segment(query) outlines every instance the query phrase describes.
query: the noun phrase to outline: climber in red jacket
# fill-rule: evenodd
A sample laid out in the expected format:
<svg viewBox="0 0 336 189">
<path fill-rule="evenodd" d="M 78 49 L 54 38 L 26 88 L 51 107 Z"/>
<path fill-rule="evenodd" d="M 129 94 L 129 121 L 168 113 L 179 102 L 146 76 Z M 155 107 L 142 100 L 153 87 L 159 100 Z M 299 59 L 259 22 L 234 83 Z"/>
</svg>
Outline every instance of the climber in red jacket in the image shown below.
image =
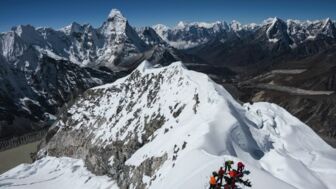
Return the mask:
<svg viewBox="0 0 336 189">
<path fill-rule="evenodd" d="M 229 175 L 231 180 L 231 189 L 235 189 L 236 186 L 235 186 L 237 174 L 238 174 L 236 170 L 231 170 L 233 171 L 229 171 Z"/>
<path fill-rule="evenodd" d="M 223 167 L 220 167 L 219 171 L 218 172 L 217 183 L 221 184 L 220 185 L 221 187 L 222 183 L 223 177 L 225 173 L 225 170 L 224 172 Z"/>
<path fill-rule="evenodd" d="M 245 166 L 242 162 L 238 162 L 237 167 L 237 171 L 238 173 L 242 173 L 245 167 Z"/>
</svg>

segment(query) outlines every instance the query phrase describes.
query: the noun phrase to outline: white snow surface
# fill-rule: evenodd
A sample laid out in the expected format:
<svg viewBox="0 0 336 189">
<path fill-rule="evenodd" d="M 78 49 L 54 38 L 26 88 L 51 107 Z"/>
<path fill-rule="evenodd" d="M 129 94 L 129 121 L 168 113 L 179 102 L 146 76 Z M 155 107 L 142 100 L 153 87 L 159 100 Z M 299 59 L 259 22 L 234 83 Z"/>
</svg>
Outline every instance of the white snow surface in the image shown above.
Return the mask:
<svg viewBox="0 0 336 189">
<path fill-rule="evenodd" d="M 160 157 L 167 153 L 168 158 L 152 176 L 143 175 L 143 182 L 147 183 L 147 187 L 153 189 L 190 188 L 208 188 L 208 181 L 210 174 L 221 166 L 225 160 L 243 161 L 250 172 L 246 177 L 252 181 L 252 188 L 292 189 L 333 189 L 336 183 L 336 151 L 326 143 L 306 125 L 282 108 L 274 104 L 264 102 L 240 105 L 231 96 L 222 86 L 216 84 L 204 74 L 188 70 L 179 62 L 174 63 L 167 67 L 153 68 L 150 63 L 145 61 L 134 71 L 140 73 L 140 78 L 128 81 L 129 76 L 120 79 L 113 83 L 94 88 L 89 90 L 103 90 L 111 88 L 118 88 L 122 85 L 129 85 L 144 78 L 154 78 L 161 74 L 159 90 L 155 97 L 156 101 L 148 106 L 148 95 L 154 86 L 150 86 L 142 95 L 136 93 L 134 98 L 128 93 L 103 93 L 99 98 L 92 101 L 82 102 L 83 108 L 94 107 L 93 111 L 87 112 L 83 109 L 70 108 L 69 112 L 73 113 L 73 119 L 81 120 L 84 115 L 89 121 L 75 125 L 73 129 L 88 127 L 96 137 L 91 143 L 98 145 L 105 145 L 114 140 L 125 138 L 129 133 L 141 135 L 143 131 L 145 117 L 157 113 L 165 116 L 165 122 L 163 126 L 155 131 L 149 142 L 139 149 L 126 161 L 127 165 L 138 166 L 148 158 L 153 157 Z M 31 165 L 21 165 L 0 176 L 0 186 L 4 188 L 51 188 L 45 186 L 56 186 L 60 188 L 96 188 L 108 186 L 113 189 L 118 187 L 106 177 L 100 177 L 94 176 L 85 169 L 82 161 L 66 158 L 57 158 L 47 157 Z M 131 112 L 122 111 L 117 114 L 121 116 L 117 124 L 111 125 L 107 123 L 99 127 L 95 125 L 94 117 L 104 117 L 108 120 L 115 112 L 120 99 L 127 101 L 135 100 L 136 104 Z M 127 122 L 128 118 L 132 117 L 140 107 L 140 122 Z M 178 104 L 176 110 L 184 106 L 180 114 L 176 117 L 172 115 L 170 108 Z M 72 172 L 70 168 L 79 163 L 79 171 Z M 20 183 L 38 183 L 23 187 Z M 89 183 L 85 183 L 88 174 L 92 177 Z M 95 100 L 99 100 L 100 105 L 96 105 Z M 117 136 L 119 129 L 124 131 Z"/>
<path fill-rule="evenodd" d="M 31 164 L 22 164 L 16 167 L 0 176 L 0 188 L 10 188 L 25 189 L 29 188 L 44 189 L 61 189 L 70 188 L 93 189 L 108 189 L 113 188 L 115 184 L 109 177 L 105 176 L 98 176 L 94 175 L 86 169 L 82 160 L 80 160 L 64 157 L 57 158 L 48 156 Z"/>
</svg>

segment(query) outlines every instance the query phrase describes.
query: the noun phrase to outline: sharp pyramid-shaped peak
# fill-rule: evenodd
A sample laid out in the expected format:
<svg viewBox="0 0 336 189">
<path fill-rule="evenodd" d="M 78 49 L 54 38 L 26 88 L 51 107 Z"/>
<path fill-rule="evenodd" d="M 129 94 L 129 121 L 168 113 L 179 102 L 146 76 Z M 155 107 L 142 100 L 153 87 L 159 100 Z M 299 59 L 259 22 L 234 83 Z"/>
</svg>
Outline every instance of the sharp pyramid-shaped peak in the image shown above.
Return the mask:
<svg viewBox="0 0 336 189">
<path fill-rule="evenodd" d="M 328 18 L 324 20 L 324 23 L 322 29 L 333 28 L 334 26 L 334 24 L 330 18 Z"/>
<path fill-rule="evenodd" d="M 332 23 L 331 19 L 329 17 L 325 19 L 325 24 Z"/>
<path fill-rule="evenodd" d="M 274 17 L 273 20 L 273 22 L 276 22 L 280 20 L 278 17 Z"/>
<path fill-rule="evenodd" d="M 269 25 L 269 24 L 273 25 L 277 23 L 284 23 L 285 25 L 285 22 L 281 19 L 277 17 L 271 17 L 263 21 L 264 26 L 265 25 Z"/>
<path fill-rule="evenodd" d="M 160 36 L 152 27 L 143 27 L 145 28 L 141 28 L 137 29 L 139 37 L 148 45 L 152 46 L 155 45 L 166 46 L 167 44 Z"/>
<path fill-rule="evenodd" d="M 324 20 L 324 23 L 321 29 L 321 33 L 330 37 L 336 37 L 336 29 L 334 24 L 330 18 L 328 18 Z"/>
<path fill-rule="evenodd" d="M 281 24 L 282 25 L 286 25 L 286 22 L 281 19 L 277 17 L 274 17 L 271 23 L 272 25 Z"/>
<path fill-rule="evenodd" d="M 119 18 L 126 19 L 122 14 L 120 10 L 116 9 L 112 9 L 109 14 L 108 17 L 109 18 Z"/>
<path fill-rule="evenodd" d="M 270 42 L 277 42 L 280 40 L 291 45 L 292 41 L 288 35 L 287 30 L 287 23 L 282 20 L 276 17 L 275 16 L 272 20 L 268 19 L 270 21 L 272 21 L 266 24 L 267 29 L 266 32 L 267 38 L 268 38 Z"/>
<path fill-rule="evenodd" d="M 125 33 L 126 29 L 126 28 L 128 24 L 127 20 L 118 9 L 111 9 L 110 14 L 109 13 L 108 18 L 106 22 L 105 21 L 101 29 L 103 34 L 108 35 L 112 33 L 121 34 Z"/>
</svg>

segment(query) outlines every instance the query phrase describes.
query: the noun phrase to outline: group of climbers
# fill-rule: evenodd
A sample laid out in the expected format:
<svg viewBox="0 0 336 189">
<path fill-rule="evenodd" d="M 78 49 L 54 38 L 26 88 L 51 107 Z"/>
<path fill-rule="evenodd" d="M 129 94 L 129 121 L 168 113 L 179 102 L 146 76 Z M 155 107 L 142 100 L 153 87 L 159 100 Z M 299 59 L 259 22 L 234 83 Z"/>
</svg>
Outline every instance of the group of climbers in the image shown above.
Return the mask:
<svg viewBox="0 0 336 189">
<path fill-rule="evenodd" d="M 249 180 L 244 181 L 243 179 L 244 173 L 248 173 L 248 171 L 244 172 L 245 166 L 242 162 L 238 162 L 237 165 L 237 169 L 233 169 L 232 167 L 234 164 L 235 163 L 231 160 L 225 161 L 224 168 L 220 167 L 217 173 L 215 170 L 210 177 L 210 181 L 209 182 L 210 185 L 209 189 L 221 189 L 223 185 L 224 189 L 234 189 L 236 188 L 236 184 L 237 182 L 241 183 L 246 186 L 251 186 L 251 184 Z M 223 178 L 225 181 L 224 186 L 223 183 Z"/>
</svg>

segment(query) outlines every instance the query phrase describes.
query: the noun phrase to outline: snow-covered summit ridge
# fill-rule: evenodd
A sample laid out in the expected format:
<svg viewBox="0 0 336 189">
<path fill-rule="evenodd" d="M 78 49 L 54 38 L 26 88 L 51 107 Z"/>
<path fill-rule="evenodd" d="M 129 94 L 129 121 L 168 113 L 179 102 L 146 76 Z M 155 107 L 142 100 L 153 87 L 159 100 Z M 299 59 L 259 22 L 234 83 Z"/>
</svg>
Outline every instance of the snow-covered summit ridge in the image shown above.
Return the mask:
<svg viewBox="0 0 336 189">
<path fill-rule="evenodd" d="M 315 134 L 310 128 L 282 108 L 274 104 L 264 103 L 246 104 L 242 106 L 234 100 L 224 88 L 215 83 L 207 75 L 185 69 L 181 62 L 176 62 L 166 67 L 155 68 L 146 60 L 129 75 L 113 83 L 90 89 L 67 110 L 55 124 L 53 129 L 60 127 L 56 133 L 39 153 L 42 158 L 45 151 L 50 156 L 66 156 L 83 159 L 89 170 L 99 174 L 108 173 L 112 178 L 111 183 L 117 183 L 120 188 L 143 186 L 145 188 L 203 188 L 208 182 L 208 176 L 222 164 L 224 160 L 244 161 L 251 174 L 247 176 L 253 182 L 253 188 L 274 188 L 279 189 L 288 188 L 309 189 L 318 188 L 333 189 L 336 166 L 335 160 L 336 151 Z M 6 173 L 0 180 L 0 184 L 7 183 Z M 16 170 L 19 175 L 26 171 L 18 168 Z M 38 182 L 33 182 L 33 186 L 39 186 Z M 34 179 L 39 178 L 36 172 Z"/>
<path fill-rule="evenodd" d="M 136 69 L 136 70 L 142 72 L 140 73 L 148 74 L 154 72 L 158 72 L 162 71 L 159 69 L 163 68 L 162 66 L 154 65 L 150 62 L 146 60 L 145 59 Z M 176 61 L 167 66 L 166 67 L 170 69 L 179 70 L 187 69 L 183 63 L 184 62 L 178 61 Z"/>
</svg>

